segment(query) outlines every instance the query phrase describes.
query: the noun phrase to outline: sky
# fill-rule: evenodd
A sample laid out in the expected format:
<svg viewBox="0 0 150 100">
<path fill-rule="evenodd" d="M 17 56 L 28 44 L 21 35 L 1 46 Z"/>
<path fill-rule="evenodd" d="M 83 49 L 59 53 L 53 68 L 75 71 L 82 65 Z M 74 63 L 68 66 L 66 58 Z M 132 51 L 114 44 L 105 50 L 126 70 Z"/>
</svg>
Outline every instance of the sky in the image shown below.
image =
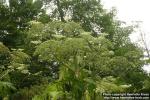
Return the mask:
<svg viewBox="0 0 150 100">
<path fill-rule="evenodd" d="M 140 21 L 141 23 L 140 22 L 140 27 L 137 31 L 132 34 L 131 33 L 130 39 L 131 37 L 132 42 L 137 42 L 135 43 L 139 42 L 140 38 L 140 31 L 142 31 L 145 35 L 145 39 L 147 44 L 150 50 L 150 38 L 149 40 L 150 36 L 150 12 L 149 14 L 150 6 L 150 0 L 101 0 L 101 1 L 104 6 L 104 8 L 108 9 L 112 9 L 110 8 L 115 7 L 117 10 L 117 18 L 120 20 L 127 22 L 127 24 L 129 24 L 134 21 Z M 148 71 L 150 74 L 150 66 L 144 66 L 144 69 Z"/>
<path fill-rule="evenodd" d="M 125 22 L 129 23 L 133 21 L 142 21 L 141 26 L 140 24 L 141 28 L 140 28 L 146 35 L 146 37 L 150 36 L 150 12 L 149 14 L 150 6 L 150 0 L 102 0 L 102 2 L 105 8 L 110 9 L 112 7 L 116 7 L 117 11 L 117 18 L 123 21 L 127 21 Z M 133 34 L 132 39 L 135 42 L 139 36 L 139 34 L 137 33 L 135 34 Z M 148 39 L 147 37 L 147 41 L 150 42 Z"/>
</svg>

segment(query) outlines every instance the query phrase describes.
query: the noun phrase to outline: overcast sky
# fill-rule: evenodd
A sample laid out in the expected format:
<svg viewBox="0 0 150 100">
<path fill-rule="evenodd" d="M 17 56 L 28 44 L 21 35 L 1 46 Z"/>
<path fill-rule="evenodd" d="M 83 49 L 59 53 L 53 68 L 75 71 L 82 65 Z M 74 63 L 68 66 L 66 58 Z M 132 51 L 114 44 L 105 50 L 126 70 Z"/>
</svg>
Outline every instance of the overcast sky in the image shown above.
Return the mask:
<svg viewBox="0 0 150 100">
<path fill-rule="evenodd" d="M 126 22 L 129 23 L 133 21 L 142 21 L 141 26 L 140 24 L 141 28 L 138 30 L 142 30 L 146 35 L 146 40 L 147 44 L 149 47 L 150 49 L 150 38 L 149 40 L 150 36 L 150 11 L 149 13 L 150 7 L 150 0 L 101 0 L 103 5 L 104 5 L 104 8 L 109 9 L 111 9 L 111 7 L 115 7 L 117 10 L 117 17 L 118 19 Z M 134 42 L 140 42 L 138 41 L 140 38 L 140 32 L 137 32 L 131 35 L 131 40 Z M 150 66 L 147 66 L 143 69 L 146 69 L 149 73 L 150 71 Z"/>
<path fill-rule="evenodd" d="M 150 6 L 150 0 L 102 0 L 102 2 L 105 8 L 110 9 L 112 7 L 116 7 L 117 9 L 117 15 L 118 19 L 128 22 L 135 21 L 142 21 L 141 28 L 142 31 L 146 33 L 147 37 L 149 36 L 150 38 L 150 12 L 149 14 Z M 138 35 L 139 34 L 134 34 L 134 36 L 132 36 L 132 40 L 134 40 L 135 41 Z M 147 40 L 148 42 L 148 37 Z"/>
</svg>

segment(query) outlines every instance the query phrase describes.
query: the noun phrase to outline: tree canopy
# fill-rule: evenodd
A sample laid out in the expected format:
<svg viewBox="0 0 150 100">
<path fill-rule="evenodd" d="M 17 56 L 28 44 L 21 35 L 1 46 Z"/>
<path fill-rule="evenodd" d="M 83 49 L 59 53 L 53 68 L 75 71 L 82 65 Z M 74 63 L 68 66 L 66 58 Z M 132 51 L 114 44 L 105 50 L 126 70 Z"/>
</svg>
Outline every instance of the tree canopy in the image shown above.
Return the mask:
<svg viewBox="0 0 150 100">
<path fill-rule="evenodd" d="M 131 42 L 129 36 L 134 30 L 134 26 L 123 26 L 123 23 L 115 18 L 116 10 L 114 9 L 109 11 L 103 8 L 103 6 L 99 0 L 9 0 L 9 2 L 1 2 L 0 5 L 0 73 L 0 99 L 17 100 L 103 100 L 102 93 L 121 93 L 150 92 L 149 82 L 150 84 L 150 78 L 146 72 L 142 68 L 146 62 L 143 58 L 143 49 Z"/>
</svg>

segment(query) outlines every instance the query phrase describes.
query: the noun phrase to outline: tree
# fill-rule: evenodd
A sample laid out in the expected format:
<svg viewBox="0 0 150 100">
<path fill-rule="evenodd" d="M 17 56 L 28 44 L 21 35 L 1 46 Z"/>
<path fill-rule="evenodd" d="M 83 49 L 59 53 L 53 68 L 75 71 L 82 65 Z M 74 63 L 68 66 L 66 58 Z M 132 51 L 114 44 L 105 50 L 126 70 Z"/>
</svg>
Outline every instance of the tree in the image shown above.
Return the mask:
<svg viewBox="0 0 150 100">
<path fill-rule="evenodd" d="M 116 79 L 122 81 L 121 83 L 115 84 L 111 91 L 117 87 L 119 92 L 123 88 L 121 85 L 126 85 L 128 89 L 132 88 L 140 90 L 142 85 L 141 83 L 144 79 L 145 76 L 141 68 L 143 63 L 140 59 L 142 56 L 142 51 L 137 47 L 129 41 L 123 45 L 114 50 L 114 43 L 107 39 L 105 33 L 103 33 L 97 37 L 93 37 L 90 32 L 83 32 L 82 28 L 77 35 L 72 35 L 75 29 L 80 29 L 74 22 L 65 22 L 67 23 L 59 22 L 55 22 L 53 23 L 49 23 L 49 29 L 52 31 L 47 31 L 48 33 L 45 32 L 39 36 L 38 33 L 42 33 L 38 30 L 38 32 L 34 32 L 33 37 L 36 36 L 33 39 L 42 41 L 35 47 L 34 57 L 35 56 L 38 62 L 45 66 L 45 67 L 50 68 L 50 73 L 54 73 L 51 76 L 55 79 L 53 85 L 48 88 L 51 89 L 43 94 L 44 96 L 45 99 L 49 93 L 50 95 L 48 96 L 53 97 L 53 92 L 56 92 L 56 96 L 63 98 L 68 97 L 78 99 L 84 98 L 87 96 L 83 95 L 85 92 L 92 93 L 87 95 L 92 98 L 93 98 L 95 91 L 93 90 L 98 88 L 96 84 L 98 82 L 99 84 L 99 78 L 105 79 L 107 77 L 112 76 Z M 89 85 L 93 87 L 91 90 L 87 90 Z M 135 80 L 135 76 L 138 74 L 137 80 Z M 54 87 L 57 90 L 50 90 Z M 76 85 L 78 86 L 74 88 L 74 82 Z M 132 76 L 133 70 L 135 75 Z M 82 88 L 82 90 L 78 89 L 77 87 Z M 58 84 L 60 87 L 56 88 Z M 72 29 L 71 26 L 75 26 Z M 45 36 L 49 37 L 45 39 Z M 39 23 L 35 25 L 40 25 Z M 90 81 L 92 83 L 87 83 Z M 117 85 L 120 85 L 118 88 Z M 108 80 L 108 84 L 110 84 Z M 45 35 L 50 34 L 52 35 Z M 67 31 L 64 30 L 67 29 Z"/>
<path fill-rule="evenodd" d="M 25 30 L 29 28 L 29 26 L 28 22 L 37 18 L 35 17 L 40 13 L 42 5 L 41 1 L 37 0 L 38 1 L 33 2 L 33 0 L 9 0 L 8 5 L 2 4 L 0 4 L 0 13 L 1 11 L 0 18 L 1 23 L 0 26 L 1 26 L 0 33 L 0 41 L 9 46 L 22 43 L 21 39 L 23 34 L 22 33 L 21 31 Z M 13 38 L 17 38 L 17 40 L 15 39 Z"/>
<path fill-rule="evenodd" d="M 0 32 L 1 43 L 0 44 L 0 67 L 1 77 L 0 83 L 9 83 L 5 85 L 6 91 L 2 97 L 8 96 L 11 99 L 16 100 L 20 99 L 29 100 L 47 100 L 51 99 L 58 100 L 56 99 L 67 100 L 99 100 L 103 99 L 101 93 L 106 92 L 133 92 L 148 91 L 149 78 L 145 72 L 142 69 L 144 62 L 141 58 L 143 58 L 143 50 L 129 40 L 129 36 L 132 32 L 134 27 L 132 26 L 123 27 L 122 22 L 115 19 L 115 10 L 108 11 L 104 9 L 99 0 L 46 0 L 33 2 L 33 0 L 10 0 L 8 5 L 1 4 L 0 12 L 1 11 L 0 17 L 4 20 L 0 24 L 2 26 Z M 46 11 L 41 11 L 41 6 L 45 7 L 49 6 L 52 14 L 46 16 Z M 18 90 L 12 92 L 12 88 L 6 88 L 10 86 L 10 87 L 14 87 Z"/>
<path fill-rule="evenodd" d="M 48 91 L 51 92 L 58 92 L 58 96 L 59 95 L 62 93 L 63 93 L 63 97 L 61 98 L 67 99 L 68 95 L 71 98 L 78 99 L 85 98 L 87 97 L 92 99 L 93 98 L 94 100 L 94 93 L 95 93 L 94 89 L 96 89 L 96 84 L 94 80 L 95 78 L 96 80 L 96 75 L 98 78 L 98 73 L 96 73 L 94 69 L 99 66 L 100 67 L 98 60 L 98 59 L 102 54 L 104 57 L 108 54 L 105 53 L 110 51 L 108 50 L 107 52 L 107 43 L 105 44 L 106 43 L 101 41 L 106 39 L 97 38 L 93 39 L 95 38 L 87 34 L 90 34 L 88 33 L 83 33 L 85 34 L 81 34 L 76 37 L 70 38 L 69 37 L 63 40 L 59 39 L 60 40 L 49 40 L 38 46 L 35 52 L 35 56 L 38 56 L 38 59 L 40 62 L 44 62 L 48 64 L 48 62 L 54 62 L 52 66 L 57 67 L 59 67 L 59 73 L 57 72 L 53 72 L 55 77 L 57 77 L 57 73 L 58 73 L 59 77 L 58 81 L 54 82 L 54 86 L 58 84 L 60 88 L 57 88 L 56 86 L 56 90 Z M 44 52 L 42 52 L 44 48 L 45 49 L 47 50 Z M 101 45 L 101 47 L 95 47 L 99 45 Z M 92 60 L 94 61 L 92 62 L 88 62 Z M 95 57 L 94 55 L 98 54 Z M 91 54 L 92 55 L 94 56 L 92 58 Z M 55 87 L 51 87 L 49 88 L 53 88 Z M 92 41 L 91 42 L 91 43 L 88 42 Z"/>
<path fill-rule="evenodd" d="M 112 10 L 112 12 L 107 13 L 102 7 L 102 6 L 99 0 L 80 0 L 82 1 L 76 0 L 68 0 L 70 1 L 64 0 L 57 0 L 57 2 L 53 0 L 46 0 L 46 2 L 54 3 L 56 5 L 56 9 L 52 10 L 53 11 L 51 17 L 60 19 L 59 18 L 64 22 L 66 20 L 71 20 L 76 22 L 80 22 L 81 25 L 85 31 L 92 31 L 96 36 L 99 32 L 103 32 L 114 33 L 114 27 L 116 27 L 112 24 L 115 24 L 113 20 L 114 12 L 114 10 Z M 98 27 L 97 28 L 95 31 L 94 27 Z M 96 31 L 97 29 L 98 31 L 98 32 Z M 66 17 L 67 19 L 64 18 Z M 106 26 L 107 24 L 107 28 Z M 69 18 L 71 19 L 68 19 Z"/>
</svg>

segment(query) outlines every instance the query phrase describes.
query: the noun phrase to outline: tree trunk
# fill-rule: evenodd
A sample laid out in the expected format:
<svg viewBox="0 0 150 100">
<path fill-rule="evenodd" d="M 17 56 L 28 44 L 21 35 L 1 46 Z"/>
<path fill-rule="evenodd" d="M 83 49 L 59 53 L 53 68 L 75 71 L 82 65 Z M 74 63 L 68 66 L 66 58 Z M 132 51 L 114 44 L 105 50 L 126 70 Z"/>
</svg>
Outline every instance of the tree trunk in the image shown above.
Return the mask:
<svg viewBox="0 0 150 100">
<path fill-rule="evenodd" d="M 64 14 L 60 4 L 60 1 L 58 0 L 56 0 L 56 4 L 58 8 L 58 13 L 59 11 L 60 18 L 62 22 L 65 22 L 64 18 Z"/>
</svg>

